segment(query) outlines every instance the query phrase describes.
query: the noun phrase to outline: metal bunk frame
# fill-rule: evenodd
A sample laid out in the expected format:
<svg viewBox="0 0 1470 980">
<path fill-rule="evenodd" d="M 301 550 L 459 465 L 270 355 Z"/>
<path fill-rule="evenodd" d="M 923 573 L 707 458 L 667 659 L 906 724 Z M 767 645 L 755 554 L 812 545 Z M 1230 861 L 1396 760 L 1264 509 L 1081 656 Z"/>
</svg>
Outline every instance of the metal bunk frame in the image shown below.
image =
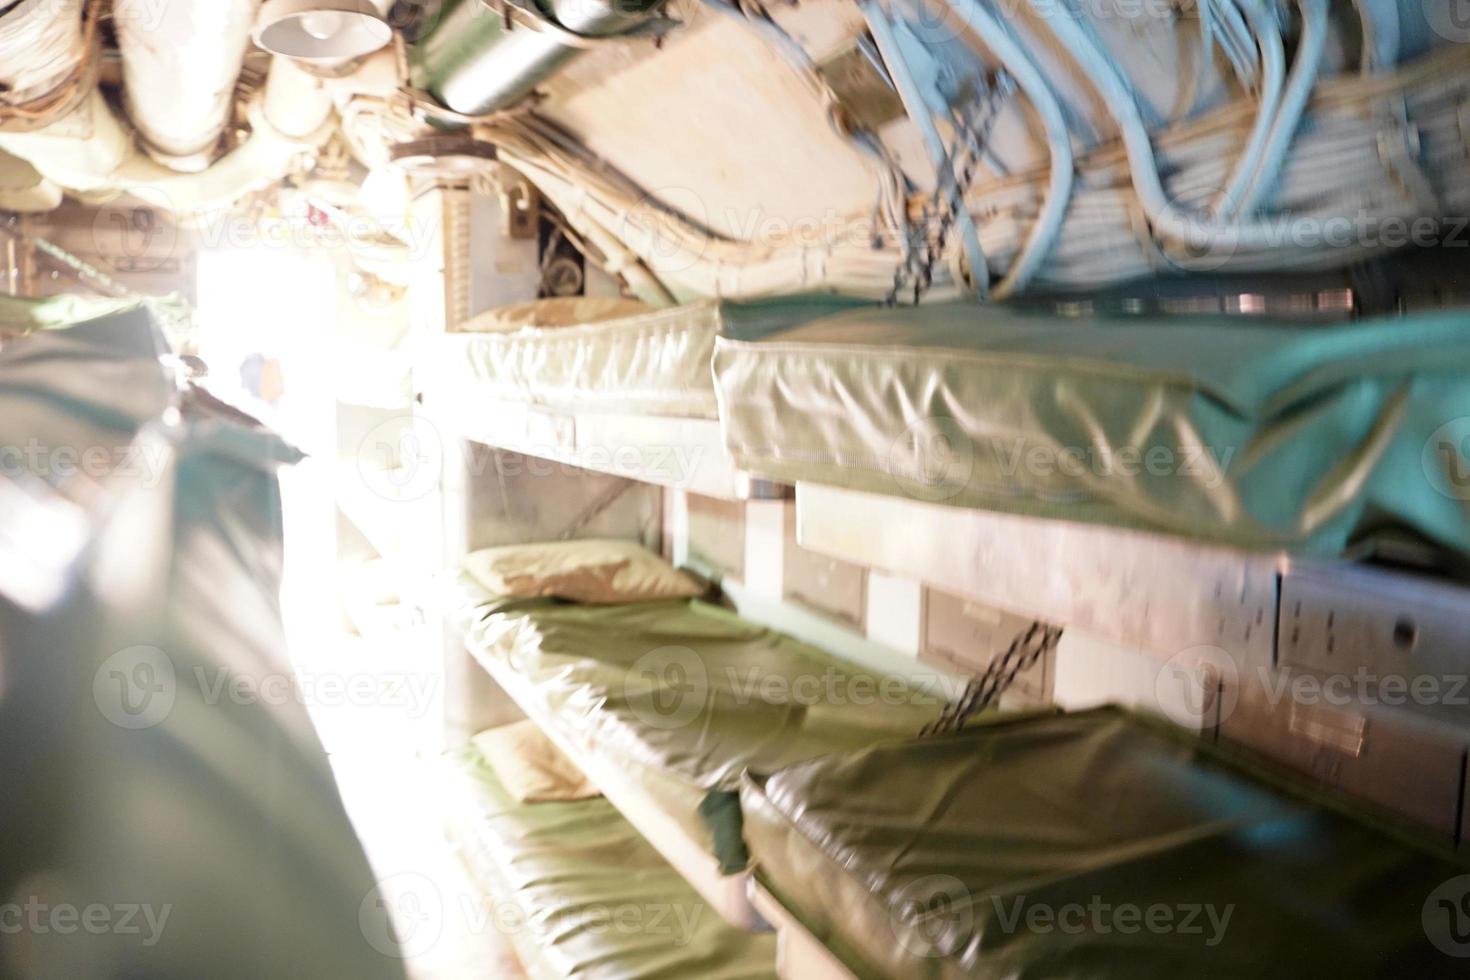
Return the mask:
<svg viewBox="0 0 1470 980">
<path fill-rule="evenodd" d="M 456 406 L 455 423 L 461 434 L 471 441 L 574 467 L 723 499 L 738 500 L 767 495 L 770 486 L 736 469 L 725 449 L 719 422 L 715 419 L 594 413 L 577 413 L 504 401 L 478 401 L 472 406 Z"/>
<path fill-rule="evenodd" d="M 596 757 L 587 748 L 547 721 L 524 678 L 492 656 L 480 656 L 469 643 L 465 645 L 503 693 L 558 746 L 621 813 L 695 889 L 706 902 L 728 923 L 742 929 L 759 932 L 769 928 L 752 904 L 747 891 L 750 871 L 733 875 L 721 875 L 717 859 L 689 835 L 680 824 L 652 802 L 637 781 L 619 767 Z"/>
<path fill-rule="evenodd" d="M 1216 716 L 1245 693 L 1302 679 L 1348 678 L 1347 693 L 1317 702 L 1330 710 L 1301 710 L 1287 693 L 1288 739 L 1300 740 L 1317 776 L 1343 788 L 1363 791 L 1365 781 L 1407 777 L 1393 761 L 1415 762 L 1418 745 L 1441 767 L 1459 772 L 1459 797 L 1436 815 L 1434 830 L 1450 833 L 1462 847 L 1470 842 L 1470 588 L 1381 567 L 1235 550 L 1154 533 L 980 511 L 809 484 L 797 484 L 798 539 L 802 546 L 922 583 L 1003 610 L 1085 632 L 1158 658 L 1161 668 L 1195 672 Z M 1375 802 L 1414 817 L 1413 808 L 1384 786 Z M 1258 721 L 1237 711 L 1235 729 L 1223 724 L 1217 731 L 1229 738 Z M 1422 677 L 1437 695 L 1423 699 L 1411 692 Z M 1392 679 L 1404 693 L 1391 695 L 1377 684 Z M 1369 732 L 1385 746 L 1376 754 L 1366 749 Z"/>
</svg>

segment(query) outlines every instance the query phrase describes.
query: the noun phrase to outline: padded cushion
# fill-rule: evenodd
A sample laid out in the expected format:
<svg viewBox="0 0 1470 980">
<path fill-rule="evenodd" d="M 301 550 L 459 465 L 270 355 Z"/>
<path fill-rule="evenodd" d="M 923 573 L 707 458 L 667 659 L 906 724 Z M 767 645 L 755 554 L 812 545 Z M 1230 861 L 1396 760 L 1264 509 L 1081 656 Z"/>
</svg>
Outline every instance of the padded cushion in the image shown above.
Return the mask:
<svg viewBox="0 0 1470 980">
<path fill-rule="evenodd" d="M 684 980 L 764 980 L 775 976 L 776 937 L 745 933 L 728 926 L 634 828 L 604 799 L 522 805 L 511 797 L 479 752 L 471 745 L 446 756 L 455 805 L 450 831 L 474 877 L 496 898 L 494 926 L 505 927 L 532 980 L 573 977 L 594 980 Z"/>
<path fill-rule="evenodd" d="M 1470 553 L 1462 472 L 1470 467 L 1459 445 L 1470 436 L 1470 316 L 1461 310 L 1324 328 L 1215 317 L 1070 319 L 967 304 L 851 312 L 757 343 L 721 338 L 714 361 L 726 445 L 740 469 L 786 482 L 807 481 L 952 505 L 1158 530 L 1246 547 L 1334 555 L 1351 545 L 1390 532 L 1436 543 L 1451 552 Z"/>
<path fill-rule="evenodd" d="M 1426 906 L 1435 890 L 1467 869 L 1274 783 L 1179 730 L 1111 709 L 994 720 L 956 735 L 887 745 L 790 767 L 742 788 L 746 836 L 762 883 L 861 977 L 1179 978 L 1463 976 L 1463 962 L 1444 955 L 1425 938 Z"/>
<path fill-rule="evenodd" d="M 582 540 L 507 546 L 481 550 L 468 555 L 463 562 L 464 568 L 493 595 L 523 598 L 553 597 L 590 604 L 611 604 L 699 596 L 705 587 L 635 542 L 605 539 Z"/>
<path fill-rule="evenodd" d="M 513 798 L 522 803 L 589 799 L 601 795 L 582 772 L 542 731 L 534 722 L 528 720 L 484 731 L 474 736 L 470 741 L 493 768 L 499 781 Z"/>
<path fill-rule="evenodd" d="M 634 774 L 651 799 L 718 859 L 726 874 L 746 867 L 738 807 L 732 806 L 743 771 L 769 772 L 796 761 L 912 735 L 937 716 L 941 700 L 893 678 L 877 677 L 807 645 L 698 600 L 595 606 L 491 597 L 463 575 L 453 585 L 457 624 L 474 656 L 510 669 L 526 684 L 526 711 L 604 764 Z"/>
<path fill-rule="evenodd" d="M 479 400 L 502 400 L 574 410 L 705 418 L 717 417 L 710 365 L 716 337 L 722 335 L 756 338 L 861 304 L 857 301 L 823 296 L 785 298 L 741 304 L 707 301 L 612 320 L 546 329 L 523 328 L 512 333 L 448 333 L 440 340 L 443 376 L 437 384 L 464 411 L 472 411 Z"/>
</svg>

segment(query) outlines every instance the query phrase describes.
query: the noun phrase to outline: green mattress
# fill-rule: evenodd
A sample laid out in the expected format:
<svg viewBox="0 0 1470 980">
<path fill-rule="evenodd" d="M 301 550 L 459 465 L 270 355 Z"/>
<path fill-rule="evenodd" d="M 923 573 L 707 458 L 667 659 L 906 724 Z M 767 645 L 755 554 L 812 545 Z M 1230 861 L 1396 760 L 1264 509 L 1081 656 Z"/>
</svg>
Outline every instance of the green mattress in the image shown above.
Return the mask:
<svg viewBox="0 0 1470 980">
<path fill-rule="evenodd" d="M 1470 888 L 1443 890 L 1468 868 L 1259 777 L 1194 738 L 1114 708 L 1069 714 L 992 719 L 956 735 L 880 746 L 747 779 L 742 790 L 746 835 L 761 883 L 861 978 L 1047 978 L 1464 977 L 1467 963 L 1435 948 L 1426 929 L 1439 928 L 1436 894 L 1459 900 Z"/>
<path fill-rule="evenodd" d="M 775 936 L 745 933 L 727 925 L 608 802 L 600 798 L 573 802 L 519 803 L 507 793 L 481 754 L 471 746 L 449 753 L 446 759 L 454 788 L 456 818 L 449 828 L 469 870 L 495 899 L 496 921 L 504 926 L 532 978 L 600 978 L 604 980 L 684 980 L 697 977 L 713 980 L 742 980 L 775 977 Z"/>
<path fill-rule="evenodd" d="M 726 446 L 740 469 L 785 482 L 805 481 L 958 506 L 1156 530 L 1249 548 L 1335 555 L 1383 536 L 1431 543 L 1450 556 L 1470 552 L 1470 314 L 1446 312 L 1325 328 L 1216 317 L 1066 319 L 969 304 L 846 312 L 757 343 L 721 337 L 713 361 Z"/>
<path fill-rule="evenodd" d="M 655 800 L 716 856 L 726 874 L 741 870 L 747 862 L 739 831 L 738 788 L 743 771 L 764 773 L 811 758 L 914 735 L 940 712 L 942 701 L 895 678 L 875 676 L 797 641 L 697 599 L 590 607 L 544 599 L 520 600 L 491 597 L 462 574 L 455 585 L 466 642 L 477 659 L 496 661 L 522 682 L 532 716 L 604 761 L 631 772 Z"/>
</svg>

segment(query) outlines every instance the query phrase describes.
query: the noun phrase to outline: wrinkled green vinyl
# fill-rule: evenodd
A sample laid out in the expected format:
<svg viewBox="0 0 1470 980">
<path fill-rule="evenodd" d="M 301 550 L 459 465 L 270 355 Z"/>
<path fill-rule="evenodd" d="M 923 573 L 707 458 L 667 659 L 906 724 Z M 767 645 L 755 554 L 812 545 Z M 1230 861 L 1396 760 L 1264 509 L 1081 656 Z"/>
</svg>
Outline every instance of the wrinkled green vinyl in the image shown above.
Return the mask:
<svg viewBox="0 0 1470 980">
<path fill-rule="evenodd" d="M 952 736 L 887 745 L 802 764 L 742 786 L 746 834 L 761 882 L 861 978 L 1107 978 L 1464 977 L 1470 934 L 1457 943 L 1442 900 L 1454 911 L 1470 891 L 1470 869 L 1245 769 L 1231 757 L 1170 727 L 1107 708 L 1082 713 L 992 720 Z"/>
<path fill-rule="evenodd" d="M 449 383 L 469 389 L 460 395 L 478 405 L 477 399 L 500 399 L 564 407 L 578 413 L 603 412 L 706 418 L 717 417 L 710 363 L 719 335 L 754 340 L 861 305 L 857 301 L 811 294 L 739 304 L 710 300 L 575 326 L 524 328 L 512 332 L 450 333 L 439 341 Z"/>
<path fill-rule="evenodd" d="M 454 838 L 479 883 L 494 894 L 496 918 L 510 936 L 529 973 L 537 980 L 575 977 L 602 980 L 750 980 L 775 977 L 775 936 L 745 933 L 726 924 L 613 806 L 603 799 L 523 804 L 510 797 L 477 749 L 468 746 L 446 756 L 458 793 Z"/>
<path fill-rule="evenodd" d="M 1384 538 L 1432 543 L 1446 555 L 1470 555 L 1470 314 L 1453 311 L 1327 327 L 1220 318 L 1064 318 L 967 305 L 847 312 L 757 343 L 721 337 L 713 360 L 720 415 L 729 451 L 741 469 L 787 482 L 806 481 L 957 506 L 1156 530 L 1249 548 L 1331 555 Z"/>
<path fill-rule="evenodd" d="M 589 606 L 546 600 L 493 599 L 481 592 L 465 636 L 475 656 L 497 658 L 529 683 L 539 718 L 600 756 L 634 772 L 653 796 L 716 854 L 727 874 L 745 866 L 745 856 L 738 832 L 738 809 L 718 801 L 737 790 L 743 771 L 769 772 L 797 761 L 915 734 L 939 712 L 940 700 L 894 679 L 874 676 L 798 641 L 699 600 Z M 460 588 L 473 597 L 476 588 L 461 577 Z"/>
</svg>

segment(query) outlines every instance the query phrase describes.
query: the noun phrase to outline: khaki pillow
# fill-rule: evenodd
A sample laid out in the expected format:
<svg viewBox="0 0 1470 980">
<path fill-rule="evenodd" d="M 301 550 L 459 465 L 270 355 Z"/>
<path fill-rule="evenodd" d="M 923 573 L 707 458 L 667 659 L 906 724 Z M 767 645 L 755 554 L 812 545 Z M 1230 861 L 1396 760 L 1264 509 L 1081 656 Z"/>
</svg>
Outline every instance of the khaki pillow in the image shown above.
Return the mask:
<svg viewBox="0 0 1470 980">
<path fill-rule="evenodd" d="M 590 604 L 614 604 L 700 596 L 704 590 L 698 582 L 632 541 L 594 539 L 588 540 L 508 546 L 474 552 L 464 559 L 463 569 L 493 594 L 520 598 L 555 597 Z"/>
<path fill-rule="evenodd" d="M 470 740 L 492 768 L 505 789 L 518 801 L 525 803 L 589 799 L 601 795 L 575 764 L 530 720 L 478 733 Z"/>
</svg>

